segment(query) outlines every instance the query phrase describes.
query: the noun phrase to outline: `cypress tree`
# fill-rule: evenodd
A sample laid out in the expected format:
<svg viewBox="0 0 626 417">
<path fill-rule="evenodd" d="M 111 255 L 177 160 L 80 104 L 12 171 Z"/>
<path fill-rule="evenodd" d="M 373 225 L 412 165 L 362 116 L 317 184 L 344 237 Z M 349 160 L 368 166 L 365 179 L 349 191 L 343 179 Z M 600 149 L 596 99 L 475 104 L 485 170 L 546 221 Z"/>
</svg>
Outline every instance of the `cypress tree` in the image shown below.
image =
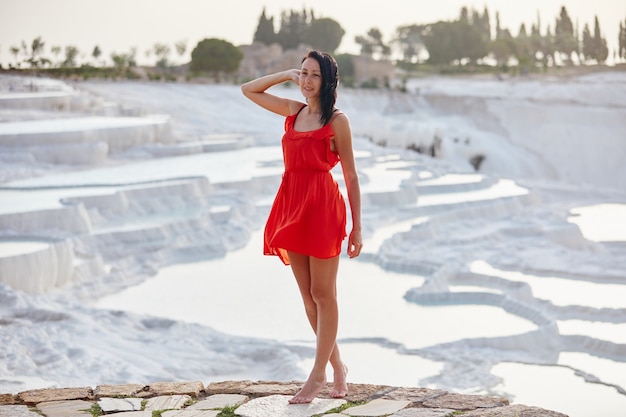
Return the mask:
<svg viewBox="0 0 626 417">
<path fill-rule="evenodd" d="M 600 63 L 605 62 L 608 56 L 608 49 L 606 39 L 602 38 L 599 21 L 597 16 L 595 16 L 594 29 L 593 48 L 594 54 L 593 58 L 594 58 Z"/>
<path fill-rule="evenodd" d="M 562 52 L 565 62 L 571 63 L 571 57 L 572 53 L 578 50 L 578 44 L 577 37 L 574 31 L 574 27 L 565 7 L 566 6 L 562 6 L 559 16 L 556 20 L 555 29 L 555 52 Z"/>
<path fill-rule="evenodd" d="M 626 59 L 626 19 L 624 19 L 624 23 L 623 26 L 621 21 L 619 24 L 619 31 L 618 48 L 617 55 L 618 57 Z"/>
<path fill-rule="evenodd" d="M 590 30 L 588 24 L 585 24 L 582 35 L 582 52 L 585 61 L 593 58 L 594 54 L 594 39 L 591 35 Z"/>
<path fill-rule="evenodd" d="M 254 35 L 253 42 L 262 43 L 266 45 L 269 45 L 277 41 L 276 36 L 274 29 L 273 18 L 267 18 L 265 8 L 263 8 L 256 31 Z"/>
</svg>

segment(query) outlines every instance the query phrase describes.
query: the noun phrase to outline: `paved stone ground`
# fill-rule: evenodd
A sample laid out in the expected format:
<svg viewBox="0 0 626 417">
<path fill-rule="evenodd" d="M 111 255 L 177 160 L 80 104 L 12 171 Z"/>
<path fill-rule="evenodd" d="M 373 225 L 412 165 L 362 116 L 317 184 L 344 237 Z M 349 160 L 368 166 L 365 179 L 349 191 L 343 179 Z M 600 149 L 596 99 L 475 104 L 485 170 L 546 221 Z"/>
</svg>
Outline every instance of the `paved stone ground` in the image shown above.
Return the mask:
<svg viewBox="0 0 626 417">
<path fill-rule="evenodd" d="M 301 387 L 301 382 L 237 381 L 228 381 L 203 385 L 200 381 L 179 383 L 159 382 L 145 386 L 136 384 L 99 386 L 94 389 L 89 387 L 45 389 L 26 391 L 15 394 L 0 394 L 0 417 L 81 417 L 99 415 L 118 417 L 229 417 L 233 416 L 248 417 L 450 417 L 568 417 L 562 413 L 521 405 L 510 405 L 506 398 L 450 393 L 442 390 L 361 384 L 349 384 L 350 394 L 344 399 L 329 399 L 327 390 L 310 404 L 290 405 L 288 401 Z"/>
</svg>

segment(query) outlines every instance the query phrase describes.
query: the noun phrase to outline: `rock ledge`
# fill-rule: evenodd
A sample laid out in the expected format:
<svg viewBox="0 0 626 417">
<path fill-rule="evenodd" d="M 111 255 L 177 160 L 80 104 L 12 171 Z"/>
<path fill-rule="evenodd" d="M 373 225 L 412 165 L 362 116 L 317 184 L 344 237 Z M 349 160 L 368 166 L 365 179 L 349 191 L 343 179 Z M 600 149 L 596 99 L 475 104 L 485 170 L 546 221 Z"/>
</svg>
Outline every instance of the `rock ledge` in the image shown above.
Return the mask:
<svg viewBox="0 0 626 417">
<path fill-rule="evenodd" d="M 209 383 L 206 387 L 201 381 L 183 382 L 157 382 L 147 385 L 134 384 L 114 385 L 101 385 L 93 389 L 89 387 L 40 389 L 21 392 L 17 394 L 0 394 L 0 417 L 11 416 L 32 416 L 43 415 L 47 417 L 76 416 L 91 416 L 90 407 L 97 403 L 104 404 L 103 399 L 133 398 L 143 400 L 166 399 L 163 403 L 167 403 L 167 397 L 188 400 L 176 405 L 180 414 L 188 407 L 190 416 L 219 416 L 220 409 L 202 411 L 192 410 L 191 402 L 204 401 L 210 397 L 218 398 L 230 394 L 242 400 L 237 404 L 246 403 L 245 410 L 254 409 L 255 400 L 266 397 L 280 398 L 293 395 L 300 389 L 302 382 L 251 381 L 244 380 Z M 363 384 L 349 384 L 349 394 L 345 399 L 348 403 L 359 403 L 358 414 L 353 414 L 349 408 L 338 414 L 323 414 L 329 416 L 346 416 L 350 415 L 404 417 L 444 417 L 453 416 L 482 417 L 568 417 L 564 414 L 539 408 L 521 405 L 510 405 L 507 398 L 453 393 L 442 390 Z M 401 408 L 393 414 L 376 414 L 376 409 L 383 409 L 390 404 L 401 404 Z M 149 411 L 124 412 L 120 410 L 106 415 L 129 416 L 142 416 Z M 329 400 L 329 387 L 319 395 L 320 403 Z"/>
</svg>

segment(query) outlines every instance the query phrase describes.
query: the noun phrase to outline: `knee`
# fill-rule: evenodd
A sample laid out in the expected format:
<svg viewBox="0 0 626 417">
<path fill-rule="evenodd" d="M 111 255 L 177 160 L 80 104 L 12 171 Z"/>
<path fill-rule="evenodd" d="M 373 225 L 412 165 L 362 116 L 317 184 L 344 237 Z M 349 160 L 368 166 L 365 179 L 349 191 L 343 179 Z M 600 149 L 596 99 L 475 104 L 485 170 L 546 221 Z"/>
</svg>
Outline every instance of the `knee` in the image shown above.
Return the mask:
<svg viewBox="0 0 626 417">
<path fill-rule="evenodd" d="M 321 288 L 311 288 L 311 297 L 314 303 L 318 307 L 336 303 L 336 295 L 334 290 L 330 290 L 323 287 Z"/>
</svg>

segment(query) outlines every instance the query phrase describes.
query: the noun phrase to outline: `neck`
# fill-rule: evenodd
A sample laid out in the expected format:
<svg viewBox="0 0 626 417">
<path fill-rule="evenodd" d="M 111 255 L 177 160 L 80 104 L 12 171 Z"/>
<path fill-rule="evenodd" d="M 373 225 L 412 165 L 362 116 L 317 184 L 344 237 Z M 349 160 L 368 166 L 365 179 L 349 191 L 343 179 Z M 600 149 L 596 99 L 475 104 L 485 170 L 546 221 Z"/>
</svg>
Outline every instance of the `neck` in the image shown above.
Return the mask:
<svg viewBox="0 0 626 417">
<path fill-rule="evenodd" d="M 315 100 L 309 99 L 307 105 L 308 103 L 308 112 L 311 114 L 321 114 L 322 110 L 320 105 L 319 100 Z"/>
</svg>

